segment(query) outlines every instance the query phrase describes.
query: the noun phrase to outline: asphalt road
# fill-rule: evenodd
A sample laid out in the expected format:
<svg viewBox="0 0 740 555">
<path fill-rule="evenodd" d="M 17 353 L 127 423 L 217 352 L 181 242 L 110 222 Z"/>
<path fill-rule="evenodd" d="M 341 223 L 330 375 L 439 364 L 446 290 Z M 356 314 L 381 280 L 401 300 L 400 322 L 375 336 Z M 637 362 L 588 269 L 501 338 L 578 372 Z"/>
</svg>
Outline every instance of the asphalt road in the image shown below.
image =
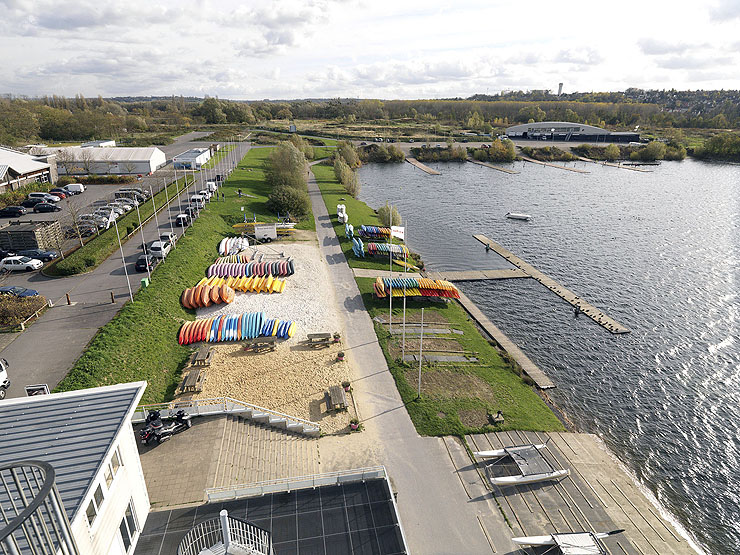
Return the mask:
<svg viewBox="0 0 740 555">
<path fill-rule="evenodd" d="M 126 266 L 122 264 L 120 250 L 115 252 L 95 270 L 87 274 L 62 278 L 48 278 L 37 272 L 12 274 L 4 284 L 34 288 L 55 304 L 24 332 L 19 334 L 0 351 L 0 356 L 10 362 L 9 377 L 11 381 L 8 398 L 25 396 L 24 385 L 46 383 L 51 388 L 55 387 L 79 357 L 99 328 L 111 320 L 129 298 L 129 283 L 133 294 L 138 290 L 146 273 L 136 273 L 134 265 L 141 252 L 142 236 L 138 233 L 122 246 Z M 148 243 L 159 238 L 159 234 L 173 230 L 179 237 L 183 229 L 174 226 L 174 218 L 179 212 L 179 203 L 185 204 L 190 195 L 201 188 L 199 176 L 196 186 L 172 199 L 169 207 L 142 228 L 144 241 Z M 164 185 L 163 179 L 174 179 L 174 172 L 168 170 L 144 180 L 160 181 L 160 188 Z M 240 160 L 249 149 L 248 143 L 238 143 L 236 160 Z M 215 172 L 225 172 L 229 157 L 219 163 Z M 70 295 L 71 305 L 66 305 L 66 294 Z"/>
</svg>

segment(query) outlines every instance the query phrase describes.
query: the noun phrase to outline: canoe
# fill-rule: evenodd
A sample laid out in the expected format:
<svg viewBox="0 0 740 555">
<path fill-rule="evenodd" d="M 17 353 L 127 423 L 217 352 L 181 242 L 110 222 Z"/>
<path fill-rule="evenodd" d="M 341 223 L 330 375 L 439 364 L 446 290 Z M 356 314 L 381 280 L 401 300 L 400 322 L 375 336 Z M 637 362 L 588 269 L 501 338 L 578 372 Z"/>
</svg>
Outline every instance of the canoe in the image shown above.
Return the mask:
<svg viewBox="0 0 740 555">
<path fill-rule="evenodd" d="M 219 304 L 221 303 L 220 294 L 220 286 L 216 285 L 214 285 L 211 289 L 209 294 L 210 294 L 211 301 L 215 304 Z"/>
<path fill-rule="evenodd" d="M 505 215 L 506 218 L 511 219 L 526 221 L 530 221 L 532 218 L 532 216 L 528 214 L 522 213 L 514 213 L 510 212 Z"/>
<path fill-rule="evenodd" d="M 551 535 L 544 535 L 540 536 L 518 537 L 512 538 L 513 542 L 519 545 L 540 546 L 548 546 L 556 544 L 555 538 Z M 621 529 L 608 532 L 581 532 L 584 534 L 593 535 L 598 540 L 604 539 L 612 535 L 624 532 L 625 531 Z M 567 533 L 570 534 L 580 534 L 578 533 Z"/>
<path fill-rule="evenodd" d="M 502 457 L 507 455 L 506 451 L 502 448 L 503 449 L 499 449 L 484 451 L 479 451 L 473 452 L 476 458 L 481 459 L 493 458 L 497 458 Z M 544 449 L 546 446 L 546 444 L 536 444 L 532 446 L 538 450 Z"/>
<path fill-rule="evenodd" d="M 212 288 L 210 285 L 204 285 L 201 294 L 200 303 L 201 301 L 201 306 L 207 307 L 211 305 L 212 303 L 210 296 L 210 292 Z"/>
<path fill-rule="evenodd" d="M 489 478 L 491 483 L 498 486 L 517 485 L 527 484 L 551 480 L 557 480 L 568 476 L 570 472 L 567 468 L 546 473 L 526 475 L 515 475 Z"/>
</svg>

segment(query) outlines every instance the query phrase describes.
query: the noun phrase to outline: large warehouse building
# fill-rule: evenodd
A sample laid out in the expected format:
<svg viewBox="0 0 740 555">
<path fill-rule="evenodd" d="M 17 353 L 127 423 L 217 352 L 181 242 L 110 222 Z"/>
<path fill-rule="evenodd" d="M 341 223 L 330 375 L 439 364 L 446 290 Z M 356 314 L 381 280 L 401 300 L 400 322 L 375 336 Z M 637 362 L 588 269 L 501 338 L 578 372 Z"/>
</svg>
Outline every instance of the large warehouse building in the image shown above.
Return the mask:
<svg viewBox="0 0 740 555">
<path fill-rule="evenodd" d="M 0 147 L 0 193 L 16 189 L 21 186 L 34 182 L 47 183 L 56 181 L 56 168 L 52 157 L 49 161 L 46 156 L 36 157 L 7 148 Z"/>
<path fill-rule="evenodd" d="M 544 140 L 589 142 L 622 143 L 636 142 L 640 140 L 639 134 L 635 132 L 613 132 L 593 126 L 578 123 L 564 122 L 539 122 L 517 125 L 507 128 L 506 135 L 513 139 L 519 138 L 523 139 Z"/>
<path fill-rule="evenodd" d="M 43 148 L 35 147 L 31 150 L 35 154 L 42 154 L 55 153 L 59 173 L 69 175 L 92 174 L 149 174 L 166 164 L 166 157 L 163 151 L 155 147 L 85 147 Z"/>
</svg>

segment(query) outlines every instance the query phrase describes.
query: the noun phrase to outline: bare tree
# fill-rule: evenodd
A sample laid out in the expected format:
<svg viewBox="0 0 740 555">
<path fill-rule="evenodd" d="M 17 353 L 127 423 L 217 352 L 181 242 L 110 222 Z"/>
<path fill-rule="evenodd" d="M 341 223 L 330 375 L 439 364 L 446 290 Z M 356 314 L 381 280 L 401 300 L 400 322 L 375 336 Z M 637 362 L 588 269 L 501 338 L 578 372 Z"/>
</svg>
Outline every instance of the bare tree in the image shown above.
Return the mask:
<svg viewBox="0 0 740 555">
<path fill-rule="evenodd" d="M 57 151 L 56 156 L 57 164 L 63 166 L 65 173 L 69 175 L 74 167 L 75 161 L 71 151 L 67 148 L 62 148 Z"/>
<path fill-rule="evenodd" d="M 80 151 L 80 157 L 79 161 L 86 174 L 91 174 L 92 172 L 93 165 L 95 162 L 95 158 L 91 149 L 87 148 L 81 148 Z"/>
<path fill-rule="evenodd" d="M 72 220 L 72 227 L 74 231 L 75 237 L 80 241 L 80 246 L 84 246 L 84 242 L 82 236 L 80 228 L 79 216 L 79 212 L 76 206 L 71 202 L 71 198 L 68 197 L 66 200 L 66 205 L 70 216 Z"/>
<path fill-rule="evenodd" d="M 130 160 L 129 160 L 125 162 L 124 161 L 123 167 L 127 174 L 132 174 L 136 173 L 137 167 L 136 163 Z"/>
</svg>

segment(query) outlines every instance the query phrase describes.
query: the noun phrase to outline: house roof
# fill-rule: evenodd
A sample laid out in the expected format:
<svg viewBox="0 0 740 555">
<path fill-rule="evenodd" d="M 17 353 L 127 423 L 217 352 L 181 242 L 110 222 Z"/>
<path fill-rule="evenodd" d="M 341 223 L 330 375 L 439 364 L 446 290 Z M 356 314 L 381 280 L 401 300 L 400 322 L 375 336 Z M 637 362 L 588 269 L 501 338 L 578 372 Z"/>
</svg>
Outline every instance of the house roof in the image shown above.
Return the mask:
<svg viewBox="0 0 740 555">
<path fill-rule="evenodd" d="M 0 405 L 0 465 L 23 460 L 40 460 L 52 464 L 56 473 L 56 484 L 70 521 L 74 518 L 103 463 L 107 458 L 114 441 L 124 426 L 130 425 L 130 418 L 146 388 L 146 381 L 62 393 L 4 400 Z M 5 505 L 4 492 L 0 488 L 0 504 Z"/>
<path fill-rule="evenodd" d="M 164 158 L 164 153 L 159 149 L 155 147 L 83 147 L 76 146 L 74 147 L 60 147 L 52 148 L 48 147 L 42 148 L 36 147 L 31 150 L 35 154 L 57 154 L 62 151 L 67 152 L 71 155 L 73 160 L 78 161 L 82 160 L 82 156 L 89 156 L 94 161 L 115 162 L 148 162 L 154 157 L 158 155 Z"/>
<path fill-rule="evenodd" d="M 49 164 L 34 160 L 32 156 L 4 147 L 0 147 L 0 165 L 6 165 L 19 175 L 22 175 L 51 168 Z"/>
</svg>

